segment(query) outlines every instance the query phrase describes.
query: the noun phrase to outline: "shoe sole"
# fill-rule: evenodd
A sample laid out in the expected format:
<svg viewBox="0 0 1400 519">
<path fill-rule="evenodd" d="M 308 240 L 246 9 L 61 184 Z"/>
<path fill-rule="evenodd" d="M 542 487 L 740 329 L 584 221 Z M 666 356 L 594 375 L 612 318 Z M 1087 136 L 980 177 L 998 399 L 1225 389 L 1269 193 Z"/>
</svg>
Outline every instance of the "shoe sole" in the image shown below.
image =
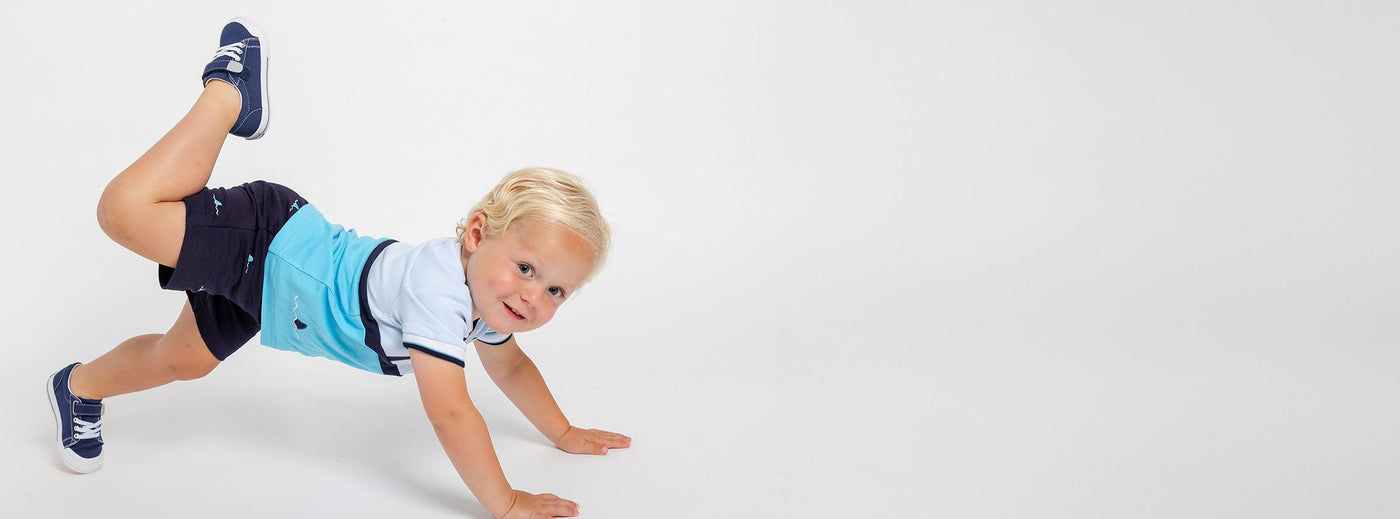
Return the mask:
<svg viewBox="0 0 1400 519">
<path fill-rule="evenodd" d="M 250 33 L 259 39 L 260 68 L 261 72 L 260 76 L 261 114 L 259 128 L 246 140 L 254 140 L 260 138 L 266 133 L 270 120 L 269 97 L 269 71 L 270 55 L 265 31 L 255 22 L 245 17 L 240 16 L 232 18 L 229 23 L 237 22 L 247 28 Z"/>
<path fill-rule="evenodd" d="M 56 395 L 53 388 L 56 373 L 47 378 L 46 391 L 55 419 L 56 429 L 56 443 L 61 460 L 67 468 L 75 472 L 84 474 L 92 472 L 101 467 L 103 462 L 103 454 L 99 453 L 97 457 L 89 459 L 78 455 L 63 445 L 63 431 L 62 416 L 59 411 Z"/>
</svg>

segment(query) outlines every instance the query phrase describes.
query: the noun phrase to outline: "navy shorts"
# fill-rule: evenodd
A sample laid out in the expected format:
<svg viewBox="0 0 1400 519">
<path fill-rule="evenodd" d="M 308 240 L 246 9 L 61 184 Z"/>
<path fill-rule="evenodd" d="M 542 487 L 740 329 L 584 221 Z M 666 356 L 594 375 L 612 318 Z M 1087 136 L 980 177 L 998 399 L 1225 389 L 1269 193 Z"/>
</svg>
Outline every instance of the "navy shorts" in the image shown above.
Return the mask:
<svg viewBox="0 0 1400 519">
<path fill-rule="evenodd" d="M 308 203 L 290 188 L 262 181 L 257 181 L 230 188 L 206 188 L 184 199 L 186 208 L 185 233 L 175 269 L 161 264 L 158 271 L 160 286 L 165 289 L 186 291 L 202 340 L 217 359 L 224 360 L 259 332 L 263 277 L 263 262 L 274 236 L 295 212 Z"/>
</svg>

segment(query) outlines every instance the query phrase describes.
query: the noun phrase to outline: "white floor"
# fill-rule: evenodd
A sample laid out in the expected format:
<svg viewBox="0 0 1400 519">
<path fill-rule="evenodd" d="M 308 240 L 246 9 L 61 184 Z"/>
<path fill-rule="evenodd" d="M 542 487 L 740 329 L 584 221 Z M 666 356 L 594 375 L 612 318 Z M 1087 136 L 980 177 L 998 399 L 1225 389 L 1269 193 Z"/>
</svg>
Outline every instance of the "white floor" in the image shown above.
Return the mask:
<svg viewBox="0 0 1400 519">
<path fill-rule="evenodd" d="M 412 243 L 443 235 L 502 173 L 528 164 L 561 167 L 589 178 L 617 232 L 612 258 L 604 273 L 544 329 L 520 337 L 574 423 L 632 434 L 635 447 L 597 458 L 553 450 L 472 365 L 468 380 L 514 486 L 575 499 L 590 518 L 714 517 L 1400 517 L 1399 241 L 1400 102 L 1395 55 L 1400 8 L 1382 3 L 907 2 L 453 2 L 318 6 L 297 3 L 57 2 L 19 1 L 0 7 L 0 167 L 6 297 L 0 303 L 11 359 L 0 367 L 0 515 L 18 517 L 488 517 L 453 472 L 422 414 L 413 383 L 251 345 L 205 379 L 108 400 L 106 467 L 83 477 L 60 468 L 40 383 L 59 366 L 96 357 L 127 336 L 165 330 L 182 296 L 156 289 L 154 267 L 104 238 L 92 215 L 103 185 L 177 121 L 198 93 L 198 75 L 226 18 L 247 13 L 268 28 L 274 87 L 272 129 L 262 141 L 229 140 L 211 183 L 223 186 L 261 177 L 295 187 L 339 224 Z"/>
</svg>

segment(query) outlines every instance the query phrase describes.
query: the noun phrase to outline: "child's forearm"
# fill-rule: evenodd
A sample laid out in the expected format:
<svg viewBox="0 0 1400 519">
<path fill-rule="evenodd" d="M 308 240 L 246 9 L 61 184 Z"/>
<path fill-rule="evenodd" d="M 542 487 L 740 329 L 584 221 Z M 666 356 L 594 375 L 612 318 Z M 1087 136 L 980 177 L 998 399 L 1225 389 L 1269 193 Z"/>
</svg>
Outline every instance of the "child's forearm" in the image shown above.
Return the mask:
<svg viewBox="0 0 1400 519">
<path fill-rule="evenodd" d="M 471 400 L 466 388 L 465 375 L 461 367 L 412 349 L 410 355 L 424 409 L 444 450 L 461 478 L 482 505 L 496 517 L 503 517 L 511 506 L 514 496 L 513 491 L 505 477 L 493 447 L 485 422 Z"/>
<path fill-rule="evenodd" d="M 570 423 L 562 412 L 538 369 L 528 357 L 523 357 L 510 373 L 502 374 L 498 377 L 493 375 L 493 380 L 502 391 L 532 424 L 550 441 L 557 444 L 570 427 Z"/>
<path fill-rule="evenodd" d="M 432 419 L 433 428 L 444 450 L 461 478 L 481 504 L 495 517 L 503 517 L 509 509 L 514 498 L 513 491 L 504 475 L 487 430 L 484 420 L 474 407 L 466 406 L 466 408 L 451 412 L 447 416 Z"/>
<path fill-rule="evenodd" d="M 630 448 L 631 439 L 623 435 L 607 431 L 572 427 L 554 399 L 536 366 L 511 338 L 504 343 L 495 346 L 478 343 L 477 350 L 488 375 L 535 427 L 559 449 L 569 453 L 603 455 L 610 449 Z"/>
</svg>

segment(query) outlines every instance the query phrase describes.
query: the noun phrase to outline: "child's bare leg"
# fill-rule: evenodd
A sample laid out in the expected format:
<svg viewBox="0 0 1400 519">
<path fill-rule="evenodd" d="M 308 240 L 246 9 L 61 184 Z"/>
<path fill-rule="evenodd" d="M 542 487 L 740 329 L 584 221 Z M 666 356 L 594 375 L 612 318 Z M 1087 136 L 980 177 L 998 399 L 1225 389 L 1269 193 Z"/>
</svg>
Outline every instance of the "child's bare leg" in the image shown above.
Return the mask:
<svg viewBox="0 0 1400 519">
<path fill-rule="evenodd" d="M 99 225 L 113 240 L 141 256 L 170 267 L 176 266 L 184 233 L 185 208 L 182 199 L 205 187 L 229 130 L 237 120 L 241 103 L 239 91 L 228 83 L 215 80 L 208 82 L 202 94 L 186 116 L 138 160 L 115 177 L 106 188 L 98 204 Z"/>
<path fill-rule="evenodd" d="M 183 199 L 205 187 L 229 130 L 239 114 L 240 94 L 233 86 L 221 81 L 210 81 L 190 112 L 147 152 L 110 182 L 99 201 L 98 216 L 101 227 L 113 240 L 142 256 L 167 266 L 176 266 L 184 236 L 185 210 Z M 205 375 L 220 362 L 205 346 L 196 326 L 190 307 L 187 303 L 169 332 L 132 337 L 93 362 L 76 367 L 69 380 L 71 392 L 84 398 L 99 399 L 160 386 L 176 380 L 187 380 Z"/>
<path fill-rule="evenodd" d="M 99 201 L 98 216 L 101 227 L 113 240 L 142 256 L 167 266 L 176 266 L 184 234 L 185 209 L 183 199 L 205 187 L 229 130 L 238 116 L 241 95 L 233 86 L 221 81 L 210 81 L 198 100 L 185 117 L 139 159 L 110 182 Z M 201 377 L 220 362 L 205 348 L 187 302 L 179 317 L 168 333 L 137 336 L 127 340 L 95 361 L 76 367 L 69 380 L 70 391 L 81 397 L 96 399 L 152 388 L 174 381 Z"/>
<path fill-rule="evenodd" d="M 110 181 L 99 202 L 97 214 L 101 228 L 115 241 L 139 255 L 169 267 L 177 267 L 185 234 L 185 198 L 205 188 L 228 133 L 254 140 L 265 133 L 268 121 L 266 80 L 267 54 L 255 23 L 237 17 L 224 26 L 217 51 L 202 73 L 205 89 L 187 115 L 141 157 Z M 105 410 L 101 398 L 157 387 L 173 381 L 203 377 L 220 363 L 201 337 L 188 302 L 167 334 L 146 335 L 130 338 L 90 364 L 71 363 L 50 376 L 47 385 L 48 398 L 56 420 L 56 443 L 62 463 L 74 472 L 87 473 L 99 469 L 103 463 L 102 416 Z"/>
<path fill-rule="evenodd" d="M 173 326 L 166 334 L 153 334 L 137 336 L 125 341 L 112 350 L 90 363 L 76 366 L 68 383 L 71 392 L 83 398 L 100 399 L 157 387 L 179 380 L 192 380 L 202 377 L 212 371 L 221 362 L 207 349 L 198 330 L 188 301 Z"/>
</svg>

